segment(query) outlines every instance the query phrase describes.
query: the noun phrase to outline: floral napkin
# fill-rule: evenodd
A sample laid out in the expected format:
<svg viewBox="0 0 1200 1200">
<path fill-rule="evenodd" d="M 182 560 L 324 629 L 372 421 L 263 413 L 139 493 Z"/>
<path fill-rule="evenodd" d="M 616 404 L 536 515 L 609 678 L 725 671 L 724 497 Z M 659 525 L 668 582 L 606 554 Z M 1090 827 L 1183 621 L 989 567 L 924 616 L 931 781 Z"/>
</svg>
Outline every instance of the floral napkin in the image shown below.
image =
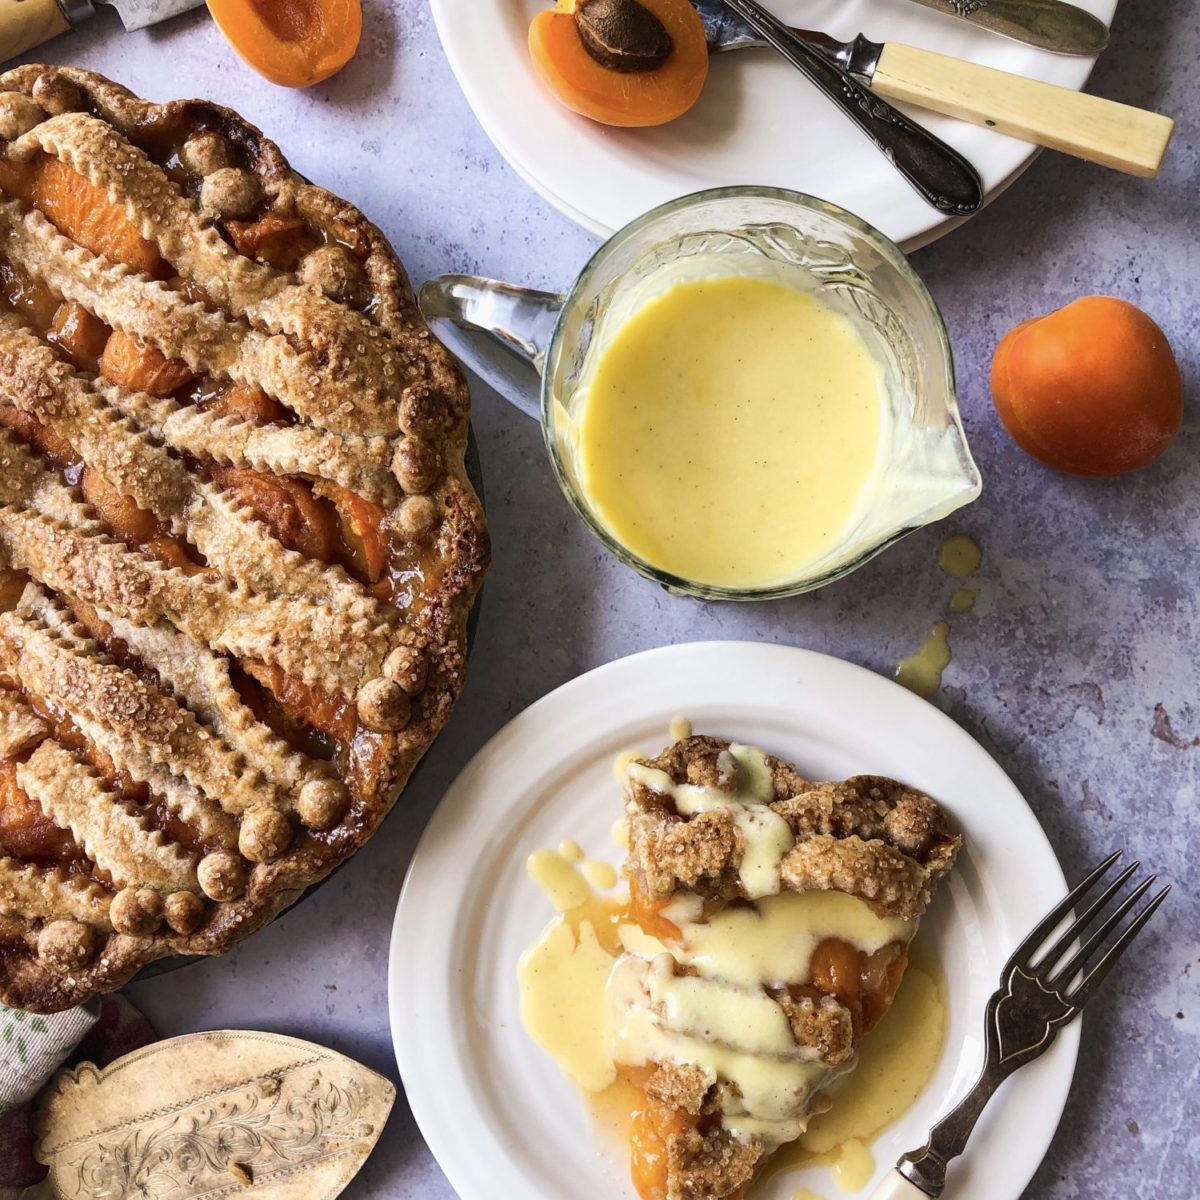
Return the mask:
<svg viewBox="0 0 1200 1200">
<path fill-rule="evenodd" d="M 25 1188 L 35 1185 L 48 1173 L 33 1158 L 33 1137 L 30 1125 L 34 1096 L 60 1066 L 89 1060 L 103 1066 L 119 1057 L 155 1040 L 157 1036 L 143 1015 L 119 995 L 103 997 L 89 1005 L 46 1016 L 0 1007 L 0 1200 L 16 1200 Z"/>
</svg>

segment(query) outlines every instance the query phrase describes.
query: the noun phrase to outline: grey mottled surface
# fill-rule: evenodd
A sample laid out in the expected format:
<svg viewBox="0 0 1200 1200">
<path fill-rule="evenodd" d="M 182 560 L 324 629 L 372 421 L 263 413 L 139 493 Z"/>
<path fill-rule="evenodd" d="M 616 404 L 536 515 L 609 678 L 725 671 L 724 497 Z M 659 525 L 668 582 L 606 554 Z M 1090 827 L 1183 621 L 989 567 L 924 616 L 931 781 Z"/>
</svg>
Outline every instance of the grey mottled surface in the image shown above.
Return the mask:
<svg viewBox="0 0 1200 1200">
<path fill-rule="evenodd" d="M 1110 97 L 1169 110 L 1183 119 L 1164 177 L 1152 185 L 1048 154 L 971 226 L 914 257 L 946 314 L 957 352 L 965 422 L 986 481 L 984 497 L 953 523 L 984 546 L 977 610 L 952 619 L 953 660 L 937 703 L 975 735 L 1027 793 L 1071 877 L 1112 846 L 1126 846 L 1177 884 L 1166 919 L 1157 921 L 1086 1024 L 1080 1070 L 1061 1130 L 1027 1195 L 1033 1200 L 1190 1199 L 1200 1193 L 1200 902 L 1197 898 L 1197 775 L 1200 764 L 1200 535 L 1197 407 L 1200 228 L 1198 201 L 1200 9 L 1179 0 L 1123 0 L 1113 40 L 1091 86 Z M 223 1025 L 272 1029 L 324 1042 L 395 1077 L 387 1026 L 385 966 L 393 904 L 422 822 L 461 764 L 511 715 L 558 684 L 608 659 L 669 641 L 743 637 L 807 645 L 889 673 L 942 614 L 953 584 L 934 567 L 943 528 L 927 530 L 824 593 L 769 607 L 719 608 L 671 598 L 615 565 L 573 521 L 550 477 L 535 427 L 480 387 L 475 408 L 496 551 L 468 693 L 417 782 L 376 840 L 317 896 L 233 955 L 130 988 L 164 1035 Z M 208 95 L 234 106 L 281 141 L 298 169 L 358 202 L 388 232 L 416 280 L 444 270 L 475 270 L 543 285 L 566 285 L 593 241 L 547 207 L 505 166 L 477 126 L 443 62 L 424 0 L 366 0 L 365 50 L 342 76 L 307 94 L 272 89 L 238 64 L 202 13 L 180 19 L 164 31 L 125 38 L 108 12 L 85 34 L 59 41 L 44 54 L 106 71 L 147 96 Z M 1193 396 L 1183 436 L 1157 467 L 1120 482 L 1090 482 L 1053 475 L 1019 453 L 997 427 L 985 381 L 992 345 L 1013 322 L 1089 291 L 1110 291 L 1147 307 L 1176 343 Z M 444 1200 L 452 1195 L 400 1102 L 381 1146 L 347 1196 Z"/>
</svg>

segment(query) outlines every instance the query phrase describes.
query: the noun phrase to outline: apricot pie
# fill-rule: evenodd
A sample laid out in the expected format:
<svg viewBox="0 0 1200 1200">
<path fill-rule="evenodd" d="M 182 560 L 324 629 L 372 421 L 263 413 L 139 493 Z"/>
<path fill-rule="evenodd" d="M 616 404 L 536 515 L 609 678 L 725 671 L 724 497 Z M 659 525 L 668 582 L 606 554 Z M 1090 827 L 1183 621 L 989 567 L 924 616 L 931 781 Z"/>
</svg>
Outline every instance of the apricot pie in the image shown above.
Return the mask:
<svg viewBox="0 0 1200 1200">
<path fill-rule="evenodd" d="M 929 797 L 890 779 L 863 775 L 837 783 L 805 781 L 794 768 L 756 749 L 709 737 L 687 737 L 653 760 L 634 760 L 624 768 L 630 910 L 636 925 L 622 929 L 623 953 L 608 979 L 612 1060 L 641 1095 L 632 1123 L 632 1174 L 642 1200 L 718 1200 L 739 1195 L 770 1152 L 802 1134 L 812 1112 L 829 1103 L 824 1089 L 854 1063 L 857 1043 L 886 1013 L 906 968 L 908 943 L 938 881 L 953 864 L 961 840 L 946 830 L 940 808 Z"/>
<path fill-rule="evenodd" d="M 401 266 L 381 233 L 348 204 L 298 178 L 275 145 L 231 111 L 202 101 L 149 104 L 99 76 L 69 68 L 24 66 L 0 76 L 0 977 L 0 1001 L 50 1011 L 119 985 L 160 955 L 220 953 L 269 919 L 368 839 L 447 716 L 463 681 L 466 619 L 488 557 L 483 514 L 464 472 L 469 402 L 459 370 L 421 322 Z"/>
</svg>

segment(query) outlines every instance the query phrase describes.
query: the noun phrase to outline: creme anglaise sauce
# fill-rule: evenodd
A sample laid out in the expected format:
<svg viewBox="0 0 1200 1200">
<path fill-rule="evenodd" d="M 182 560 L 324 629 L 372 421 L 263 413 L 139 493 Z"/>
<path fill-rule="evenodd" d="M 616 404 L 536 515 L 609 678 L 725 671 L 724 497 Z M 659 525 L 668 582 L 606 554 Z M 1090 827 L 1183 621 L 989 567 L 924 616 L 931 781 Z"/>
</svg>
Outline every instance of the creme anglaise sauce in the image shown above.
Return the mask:
<svg viewBox="0 0 1200 1200">
<path fill-rule="evenodd" d="M 572 844 L 532 855 L 528 870 L 559 912 L 519 962 L 522 1019 L 527 1030 L 584 1092 L 594 1096 L 619 1095 L 617 1106 L 627 1103 L 617 1069 L 668 1060 L 697 1064 L 715 1080 L 733 1083 L 722 1119 L 731 1130 L 776 1145 L 802 1138 L 786 1162 L 828 1161 L 844 1185 L 871 1170 L 866 1141 L 913 1102 L 936 1066 L 944 1036 L 945 1008 L 939 989 L 920 966 L 911 968 L 894 1009 L 863 1044 L 872 1068 L 849 1104 L 834 1104 L 835 1117 L 814 1114 L 841 1072 L 814 1060 L 813 1052 L 797 1046 L 783 1011 L 763 990 L 764 983 L 807 983 L 814 950 L 824 938 L 838 937 L 868 955 L 893 942 L 909 943 L 917 923 L 880 917 L 856 898 L 835 892 L 781 893 L 778 865 L 793 843 L 787 824 L 769 809 L 770 779 L 762 751 L 735 745 L 742 787 L 737 795 L 688 784 L 676 785 L 665 775 L 625 758 L 617 772 L 670 795 L 681 812 L 732 805 L 747 848 L 741 864 L 742 883 L 754 901 L 729 907 L 706 920 L 696 897 L 678 900 L 661 914 L 680 930 L 669 942 L 651 936 L 633 921 L 626 898 L 603 895 L 588 880 L 607 877 Z"/>
<path fill-rule="evenodd" d="M 579 482 L 595 514 L 615 539 L 652 566 L 696 583 L 734 588 L 764 588 L 788 583 L 837 549 L 858 516 L 878 470 L 886 415 L 883 369 L 854 323 L 813 295 L 774 278 L 733 275 L 679 280 L 633 309 L 604 343 L 588 380 L 576 437 Z"/>
</svg>

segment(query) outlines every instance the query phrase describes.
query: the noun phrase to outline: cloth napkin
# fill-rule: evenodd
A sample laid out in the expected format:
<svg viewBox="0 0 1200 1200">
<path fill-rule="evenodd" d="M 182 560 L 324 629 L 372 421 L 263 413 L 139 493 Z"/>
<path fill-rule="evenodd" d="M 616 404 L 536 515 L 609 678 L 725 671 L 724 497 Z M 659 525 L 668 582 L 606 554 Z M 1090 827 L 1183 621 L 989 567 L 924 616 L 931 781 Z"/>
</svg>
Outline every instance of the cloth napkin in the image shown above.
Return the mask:
<svg viewBox="0 0 1200 1200">
<path fill-rule="evenodd" d="M 158 1038 L 146 1018 L 120 995 L 112 995 L 59 1014 L 39 1015 L 0 1006 L 0 1200 L 16 1200 L 24 1189 L 41 1181 L 48 1172 L 33 1158 L 33 1137 L 30 1125 L 36 1093 L 60 1066 L 90 1061 L 102 1066 Z"/>
</svg>

